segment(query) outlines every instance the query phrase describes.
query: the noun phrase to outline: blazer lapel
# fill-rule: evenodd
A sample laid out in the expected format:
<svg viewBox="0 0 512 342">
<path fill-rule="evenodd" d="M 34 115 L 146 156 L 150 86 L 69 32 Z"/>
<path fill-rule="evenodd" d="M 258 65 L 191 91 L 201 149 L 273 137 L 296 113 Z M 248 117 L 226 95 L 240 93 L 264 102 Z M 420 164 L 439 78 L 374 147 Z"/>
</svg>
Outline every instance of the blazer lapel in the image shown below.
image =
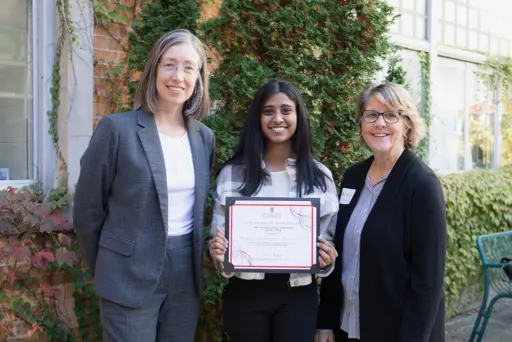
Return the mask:
<svg viewBox="0 0 512 342">
<path fill-rule="evenodd" d="M 195 181 L 195 191 L 194 220 L 195 226 L 197 227 L 199 218 L 202 216 L 204 197 L 207 195 L 205 190 L 208 182 L 207 175 L 209 157 L 204 154 L 206 150 L 204 147 L 204 143 L 200 133 L 199 126 L 195 120 L 189 118 L 187 121 L 187 131 L 191 148 L 194 169 Z M 203 238 L 202 237 L 196 237 L 196 239 Z"/>
<path fill-rule="evenodd" d="M 166 174 L 164 158 L 156 124 L 152 115 L 142 110 L 138 110 L 138 125 L 141 127 L 138 132 L 139 137 L 149 163 L 158 197 L 161 212 L 164 224 L 165 232 L 168 230 L 168 202 Z"/>
</svg>

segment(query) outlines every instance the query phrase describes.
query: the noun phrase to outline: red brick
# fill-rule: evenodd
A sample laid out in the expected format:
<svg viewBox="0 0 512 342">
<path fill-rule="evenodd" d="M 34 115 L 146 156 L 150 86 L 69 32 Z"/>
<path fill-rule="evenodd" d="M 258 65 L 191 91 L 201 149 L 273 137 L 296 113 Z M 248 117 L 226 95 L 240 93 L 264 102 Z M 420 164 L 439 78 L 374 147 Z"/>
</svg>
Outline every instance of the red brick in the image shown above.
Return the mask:
<svg viewBox="0 0 512 342">
<path fill-rule="evenodd" d="M 110 38 L 106 36 L 100 35 L 94 35 L 94 39 L 93 43 L 94 49 L 108 50 L 109 48 L 109 42 Z"/>
</svg>

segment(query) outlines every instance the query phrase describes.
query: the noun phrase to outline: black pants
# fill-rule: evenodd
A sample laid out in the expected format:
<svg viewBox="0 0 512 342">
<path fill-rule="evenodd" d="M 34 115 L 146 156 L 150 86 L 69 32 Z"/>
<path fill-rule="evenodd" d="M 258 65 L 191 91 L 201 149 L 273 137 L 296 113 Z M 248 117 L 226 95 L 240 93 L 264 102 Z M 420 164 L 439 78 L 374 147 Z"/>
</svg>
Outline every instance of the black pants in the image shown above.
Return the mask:
<svg viewBox="0 0 512 342">
<path fill-rule="evenodd" d="M 297 287 L 288 286 L 289 274 L 266 274 L 264 280 L 244 280 L 234 277 L 230 279 L 223 296 L 223 322 L 224 330 L 231 342 L 312 342 L 314 338 L 318 309 L 318 298 L 314 279 L 310 285 Z"/>
<path fill-rule="evenodd" d="M 350 339 L 348 338 L 348 334 L 344 331 L 340 329 L 334 331 L 335 338 L 335 342 L 357 342 L 361 341 L 357 339 Z"/>
</svg>

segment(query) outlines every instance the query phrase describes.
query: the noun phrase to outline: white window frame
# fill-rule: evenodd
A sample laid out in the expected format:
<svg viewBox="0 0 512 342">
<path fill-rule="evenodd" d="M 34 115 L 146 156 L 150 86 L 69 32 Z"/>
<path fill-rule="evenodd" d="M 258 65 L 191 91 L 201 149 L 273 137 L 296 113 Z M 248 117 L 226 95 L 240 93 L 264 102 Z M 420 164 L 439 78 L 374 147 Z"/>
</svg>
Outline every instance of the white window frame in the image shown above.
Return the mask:
<svg viewBox="0 0 512 342">
<path fill-rule="evenodd" d="M 56 0 L 31 0 L 31 7 L 31 45 L 32 49 L 30 59 L 32 63 L 31 67 L 32 73 L 32 111 L 31 115 L 32 125 L 32 148 L 33 168 L 32 179 L 20 180 L 6 180 L 0 181 L 0 191 L 10 187 L 19 188 L 41 182 L 46 189 L 54 185 L 54 170 L 55 156 L 52 139 L 49 133 L 49 122 L 46 112 L 51 109 L 51 100 L 50 89 L 56 42 Z"/>
</svg>

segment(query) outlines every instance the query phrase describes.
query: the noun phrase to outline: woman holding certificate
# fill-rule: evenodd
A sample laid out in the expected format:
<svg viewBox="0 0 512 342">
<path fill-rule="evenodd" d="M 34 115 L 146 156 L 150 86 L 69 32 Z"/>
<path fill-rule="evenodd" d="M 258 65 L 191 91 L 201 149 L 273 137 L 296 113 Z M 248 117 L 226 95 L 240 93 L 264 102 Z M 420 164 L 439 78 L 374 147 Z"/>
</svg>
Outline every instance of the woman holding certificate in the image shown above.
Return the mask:
<svg viewBox="0 0 512 342">
<path fill-rule="evenodd" d="M 300 93 L 292 83 L 273 80 L 258 90 L 250 106 L 247 120 L 237 149 L 233 157 L 222 166 L 217 175 L 214 196 L 214 209 L 210 241 L 210 252 L 218 270 L 225 277 L 230 278 L 223 297 L 223 320 L 224 330 L 234 342 L 311 342 L 314 338 L 318 306 L 318 300 L 313 273 L 323 277 L 332 272 L 337 253 L 331 243 L 335 227 L 338 202 L 336 188 L 330 171 L 313 157 L 308 114 Z M 315 272 L 280 272 L 278 264 L 293 255 L 293 263 L 300 263 L 302 255 L 317 267 Z M 225 269 L 225 258 L 237 263 L 235 255 L 237 251 L 248 260 L 248 269 L 258 263 L 258 258 L 267 262 L 257 270 L 243 272 Z M 225 217 L 230 200 L 234 197 L 250 198 L 256 203 L 244 210 L 244 203 L 237 208 L 238 218 L 234 214 L 227 223 Z M 235 225 L 235 221 L 249 225 L 253 224 L 251 232 Z M 247 248 L 257 245 L 251 252 L 240 247 L 246 241 Z M 317 200 L 320 208 L 311 205 Z M 240 241 L 235 239 L 235 233 L 240 235 Z M 282 202 L 271 202 L 278 197 Z"/>
<path fill-rule="evenodd" d="M 356 108 L 356 121 L 360 126 L 360 137 L 372 152 L 373 156 L 347 169 L 342 179 L 339 211 L 335 240 L 339 255 L 335 271 L 322 282 L 316 342 L 350 341 L 375 342 L 444 342 L 444 301 L 443 282 L 446 246 L 446 222 L 445 201 L 440 183 L 434 172 L 410 151 L 417 146 L 422 136 L 423 122 L 405 89 L 396 84 L 385 83 L 367 89 L 360 97 Z"/>
</svg>

